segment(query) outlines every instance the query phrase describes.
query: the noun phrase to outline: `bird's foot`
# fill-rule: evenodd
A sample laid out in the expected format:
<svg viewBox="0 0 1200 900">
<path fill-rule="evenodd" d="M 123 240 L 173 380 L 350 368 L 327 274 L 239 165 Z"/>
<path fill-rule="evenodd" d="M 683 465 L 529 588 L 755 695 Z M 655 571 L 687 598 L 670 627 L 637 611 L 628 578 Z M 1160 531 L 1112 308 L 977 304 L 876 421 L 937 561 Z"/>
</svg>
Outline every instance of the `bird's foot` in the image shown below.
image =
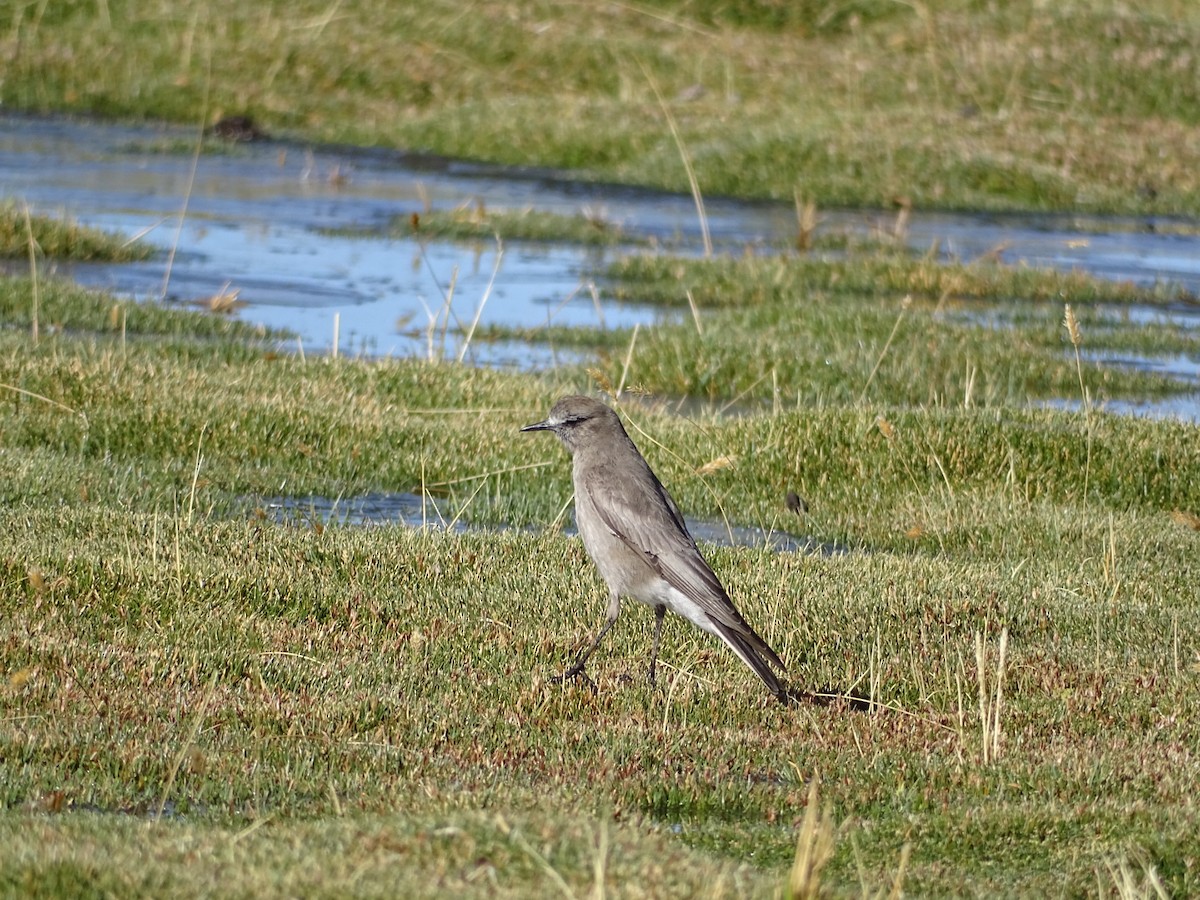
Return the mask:
<svg viewBox="0 0 1200 900">
<path fill-rule="evenodd" d="M 583 661 L 574 665 L 563 673 L 550 679 L 550 682 L 554 684 L 563 684 L 573 679 L 580 678 L 594 691 L 598 691 L 597 684 L 585 673 Z"/>
</svg>

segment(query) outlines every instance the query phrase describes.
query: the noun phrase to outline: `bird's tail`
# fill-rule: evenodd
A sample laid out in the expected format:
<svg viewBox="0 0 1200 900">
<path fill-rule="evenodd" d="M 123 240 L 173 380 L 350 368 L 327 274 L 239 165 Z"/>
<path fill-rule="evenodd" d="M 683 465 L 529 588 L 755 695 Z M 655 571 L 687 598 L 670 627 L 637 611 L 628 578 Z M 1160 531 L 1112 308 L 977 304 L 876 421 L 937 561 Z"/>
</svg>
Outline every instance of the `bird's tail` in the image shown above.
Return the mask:
<svg viewBox="0 0 1200 900">
<path fill-rule="evenodd" d="M 719 635 L 743 662 L 758 676 L 781 703 L 787 704 L 791 697 L 789 690 L 785 687 L 768 663 L 768 659 L 782 670 L 785 668 L 777 655 L 764 641 L 751 631 L 749 635 L 741 633 L 722 623 L 716 623 Z"/>
</svg>

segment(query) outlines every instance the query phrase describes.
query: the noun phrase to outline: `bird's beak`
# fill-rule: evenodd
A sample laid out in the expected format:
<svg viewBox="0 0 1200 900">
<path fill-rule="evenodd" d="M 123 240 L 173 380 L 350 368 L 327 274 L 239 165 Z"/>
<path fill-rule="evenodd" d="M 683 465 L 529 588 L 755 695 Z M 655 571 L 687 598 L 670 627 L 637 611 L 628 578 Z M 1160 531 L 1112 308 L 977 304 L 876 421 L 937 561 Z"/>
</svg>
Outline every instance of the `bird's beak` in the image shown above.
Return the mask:
<svg viewBox="0 0 1200 900">
<path fill-rule="evenodd" d="M 522 432 L 529 432 L 541 430 L 552 430 L 552 426 L 547 420 L 523 426 L 520 430 Z"/>
</svg>

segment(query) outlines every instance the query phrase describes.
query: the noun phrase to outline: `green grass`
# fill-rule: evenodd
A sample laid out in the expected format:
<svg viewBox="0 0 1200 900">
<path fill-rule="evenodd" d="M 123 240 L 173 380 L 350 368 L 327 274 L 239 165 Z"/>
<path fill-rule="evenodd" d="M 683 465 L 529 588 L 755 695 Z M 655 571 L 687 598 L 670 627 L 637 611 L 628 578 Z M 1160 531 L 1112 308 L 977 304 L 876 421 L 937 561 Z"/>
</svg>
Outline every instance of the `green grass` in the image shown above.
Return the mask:
<svg viewBox="0 0 1200 900">
<path fill-rule="evenodd" d="M 447 892 L 512 897 L 563 897 L 563 891 L 546 873 L 549 866 L 567 868 L 568 881 L 585 891 L 596 881 L 594 876 L 575 877 L 571 872 L 598 866 L 609 886 L 646 883 L 682 896 L 734 896 L 754 887 L 768 890 L 773 880 L 744 866 L 715 864 L 649 825 L 613 822 L 611 818 L 572 810 L 550 816 L 535 796 L 499 813 L 464 808 L 454 800 L 434 804 L 416 815 L 344 813 L 319 822 L 257 818 L 260 827 L 180 826 L 171 822 L 158 824 L 108 815 L 64 817 L 46 827 L 44 817 L 32 816 L 21 824 L 46 834 L 56 859 L 52 867 L 10 865 L 0 877 L 0 890 L 19 895 L 30 884 L 49 887 L 65 896 L 161 895 L 186 896 L 428 896 Z M 279 876 L 269 882 L 261 876 L 264 859 L 282 862 Z M 150 854 L 164 864 L 147 872 L 144 862 Z"/>
<path fill-rule="evenodd" d="M 899 884 L 912 896 L 1200 893 L 1198 763 L 1200 449 L 1194 424 L 1107 416 L 1095 403 L 1181 394 L 1183 386 L 1157 376 L 1076 362 L 1064 305 L 1079 317 L 1079 351 L 1197 354 L 1194 328 L 1130 325 L 1120 309 L 1188 300 L 1183 294 L 981 263 L 955 265 L 818 233 L 823 256 L 690 260 L 635 255 L 604 273 L 613 295 L 673 310 L 679 318 L 637 331 L 541 331 L 523 336 L 597 350 L 593 366 L 517 375 L 431 362 L 290 357 L 257 328 L 210 314 L 127 302 L 45 278 L 0 280 L 0 896 L 564 896 L 777 896 L 786 884 L 814 780 L 835 826 L 822 884 L 833 895 L 875 895 Z M 837 204 L 1195 215 L 1200 18 L 1180 2 L 1043 4 L 657 2 L 589 8 L 547 3 L 255 7 L 214 0 L 191 5 L 109 3 L 20 5 L 0 36 L 8 60 L 0 92 L 4 107 L 196 122 L 246 112 L 271 134 L 403 147 L 497 162 L 577 168 L 582 176 L 686 190 L 675 127 L 705 192 Z M 569 461 L 555 441 L 518 433 L 566 392 L 594 391 L 598 381 L 652 393 L 620 404 L 632 435 L 687 514 L 791 531 L 850 548 L 838 557 L 705 548 L 739 607 L 787 661 L 796 687 L 867 697 L 873 707 L 778 707 L 730 653 L 678 620 L 667 621 L 659 686 L 644 683 L 652 616 L 630 607 L 589 666 L 600 690 L 551 683 L 600 623 L 605 594 L 578 541 L 550 529 L 570 499 Z M 436 497 L 445 517 L 483 527 L 465 534 L 275 522 L 260 506 L 265 497 L 351 497 L 380 490 Z M 595 223 L 469 209 L 420 219 L 422 231 L 472 239 L 585 239 Z M 12 254 L 29 255 L 24 212 L 8 211 Z M 55 223 L 33 221 L 41 252 L 53 252 Z M 995 744 L 982 723 L 1002 695 Z M 1082 412 L 1036 408 L 1032 402 L 1081 403 Z M 787 509 L 789 490 L 807 501 L 801 517 Z"/>
<path fill-rule="evenodd" d="M 187 310 L 164 303 L 134 301 L 83 288 L 61 278 L 39 278 L 36 283 L 37 311 L 40 327 L 60 332 L 74 332 L 110 336 L 133 335 L 158 338 L 179 338 L 185 343 L 222 337 L 246 340 L 281 336 L 255 325 L 195 310 Z M 27 330 L 32 326 L 34 314 L 34 279 L 11 276 L 0 283 L 0 321 L 7 326 Z M 236 355 L 244 352 L 242 344 L 227 344 L 224 349 Z"/>
<path fill-rule="evenodd" d="M 1066 304 L 1071 304 L 1081 326 L 1081 351 L 1107 351 L 1150 357 L 1200 354 L 1200 336 L 1185 324 L 1132 321 L 1121 312 L 1137 305 L 1152 308 L 1191 300 L 1187 292 L 1170 285 L 1144 288 L 1085 275 L 1007 266 L 986 261 L 948 264 L 869 244 L 829 256 L 719 256 L 705 260 L 642 253 L 620 258 L 605 269 L 604 290 L 613 299 L 677 310 L 676 318 L 645 330 L 484 328 L 478 339 L 520 339 L 599 352 L 599 370 L 608 381 L 663 396 L 699 398 L 748 409 L 869 402 L 883 412 L 898 407 L 1008 407 L 1039 399 L 1079 401 L 1081 374 L 1091 400 L 1141 399 L 1187 393 L 1188 384 L 1135 369 L 1087 363 L 1077 368 L 1064 318 Z"/>
<path fill-rule="evenodd" d="M 618 283 L 612 294 L 618 298 L 671 306 L 686 306 L 685 289 L 693 290 L 693 300 L 699 307 L 761 307 L 815 293 L 832 296 L 880 298 L 910 296 L 926 301 L 968 300 L 1094 303 L 1165 303 L 1196 299 L 1181 288 L 1169 284 L 1145 289 L 1128 282 L 1113 282 L 1081 272 L 1002 265 L 983 260 L 968 264 L 912 256 L 907 252 L 867 248 L 867 252 L 850 252 L 843 256 L 720 257 L 708 260 L 687 260 L 664 255 L 636 254 L 623 257 L 612 264 L 606 273 Z"/>
<path fill-rule="evenodd" d="M 570 497 L 569 462 L 555 441 L 517 432 L 566 391 L 593 389 L 581 372 L 521 376 L 426 362 L 280 357 L 243 330 L 212 337 L 208 316 L 149 307 L 142 338 L 122 340 L 104 313 L 112 299 L 59 287 L 65 328 L 34 343 L 23 328 L 0 329 L 0 743 L 6 774 L 0 785 L 0 893 L 52 895 L 552 895 L 589 893 L 599 880 L 619 894 L 772 896 L 784 885 L 813 777 L 837 827 L 823 883 L 839 895 L 888 889 L 898 878 L 912 895 L 1114 892 L 1122 869 L 1185 896 L 1200 886 L 1195 804 L 1200 609 L 1196 605 L 1200 454 L 1193 425 L 995 405 L 785 404 L 736 418 L 671 416 L 660 404 L 623 403 L 631 434 L 687 513 L 781 527 L 851 547 L 830 558 L 710 547 L 709 556 L 740 608 L 788 662 L 796 686 L 868 696 L 878 707 L 779 707 L 728 652 L 678 620 L 667 623 L 660 686 L 643 683 L 652 616 L 630 607 L 589 667 L 600 691 L 550 683 L 600 621 L 604 592 L 578 541 L 544 530 Z M 255 511 L 253 497 L 316 494 L 333 497 L 377 491 L 428 491 L 467 522 L 535 526 L 534 530 L 439 532 L 276 523 Z M 981 669 L 993 695 L 1002 630 L 1008 631 L 997 754 L 984 758 L 976 640 L 988 651 Z M 28 282 L 3 282 L 6 322 L 28 306 Z M 784 506 L 789 489 L 809 503 L 802 520 Z"/>
<path fill-rule="evenodd" d="M 394 237 L 416 237 L 430 240 L 546 242 L 579 244 L 588 246 L 643 245 L 648 243 L 643 236 L 626 232 L 620 224 L 608 222 L 601 214 L 563 215 L 529 208 L 517 209 L 488 209 L 480 201 L 447 210 L 426 209 L 395 217 L 384 233 Z M 353 236 L 357 233 L 375 237 L 379 232 L 342 229 L 337 234 Z"/>
<path fill-rule="evenodd" d="M 71 220 L 31 213 L 14 202 L 0 202 L 0 258 L 29 259 L 31 243 L 35 260 L 46 257 L 68 260 L 121 262 L 146 259 L 153 253 L 147 245 L 80 224 Z"/>
<path fill-rule="evenodd" d="M 799 4 L 680 2 L 611 5 L 594 13 L 542 0 L 476 3 L 468 10 L 445 0 L 403 7 L 377 0 L 355 4 L 353 14 L 310 0 L 283 7 L 250 8 L 229 0 L 202 0 L 181 11 L 175 3 L 109 3 L 17 7 L 0 40 L 10 61 L 0 93 L 4 108 L 211 123 L 224 114 L 248 114 L 270 134 L 398 147 L 478 160 L 579 170 L 581 176 L 685 191 L 689 185 L 672 127 L 687 150 L 703 193 L 790 200 L 797 191 L 821 205 L 883 206 L 904 197 L 920 208 L 1039 210 L 1196 214 L 1200 185 L 1190 149 L 1197 143 L 1200 17 L 1192 4 L 1162 0 L 1131 7 L 1111 0 L 1065 4 L 968 2 Z"/>
</svg>

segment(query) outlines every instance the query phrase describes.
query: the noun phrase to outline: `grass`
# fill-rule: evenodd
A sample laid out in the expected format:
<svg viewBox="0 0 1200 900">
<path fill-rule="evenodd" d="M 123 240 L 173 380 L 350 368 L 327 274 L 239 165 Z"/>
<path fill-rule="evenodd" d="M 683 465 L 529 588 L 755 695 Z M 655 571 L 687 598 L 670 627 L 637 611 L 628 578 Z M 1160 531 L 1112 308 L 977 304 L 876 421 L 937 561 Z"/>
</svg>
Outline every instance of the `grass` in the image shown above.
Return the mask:
<svg viewBox="0 0 1200 900">
<path fill-rule="evenodd" d="M 386 234 L 393 237 L 418 237 L 431 240 L 475 241 L 489 240 L 567 243 L 603 246 L 647 244 L 645 237 L 627 232 L 618 224 L 608 222 L 602 215 L 585 213 L 565 215 L 527 208 L 519 209 L 489 209 L 478 201 L 451 209 L 429 209 L 395 217 L 386 230 Z M 359 232 L 340 231 L 339 234 L 354 234 Z M 361 232 L 375 237 L 377 232 Z"/>
<path fill-rule="evenodd" d="M 34 311 L 32 300 L 35 290 L 38 298 L 37 313 L 42 327 L 59 332 L 73 332 L 114 337 L 125 335 L 164 339 L 175 337 L 186 343 L 223 337 L 234 338 L 244 341 L 267 340 L 281 336 L 249 323 L 161 303 L 136 301 L 82 288 L 62 278 L 34 279 L 15 276 L 0 282 L 0 319 L 6 326 L 26 329 L 32 326 Z M 241 354 L 244 343 L 225 344 L 229 353 Z"/>
<path fill-rule="evenodd" d="M 515 375 L 432 361 L 291 357 L 254 327 L 202 312 L 130 303 L 54 280 L 0 280 L 0 894 L 57 896 L 820 895 L 1200 894 L 1198 770 L 1200 461 L 1195 424 L 1109 416 L 1103 401 L 1180 393 L 1177 382 L 1087 362 L 1094 351 L 1196 354 L 1194 328 L 1129 324 L 1123 309 L 1187 302 L 1184 294 L 992 265 L 946 263 L 811 233 L 817 204 L 1177 214 L 1195 212 L 1197 12 L 1173 0 L 1125 4 L 647 3 L 588 8 L 546 3 L 291 5 L 287 10 L 207 0 L 188 5 L 107 3 L 21 5 L 0 37 L 11 61 L 0 89 L 5 107 L 206 122 L 247 112 L 268 132 L 579 170 L 586 177 L 797 202 L 800 243 L 828 255 L 686 260 L 639 254 L 608 270 L 611 292 L 678 312 L 648 330 L 538 333 L 599 352 L 594 367 Z M 665 626 L 660 686 L 642 680 L 653 617 L 629 608 L 589 667 L 599 691 L 551 683 L 599 623 L 605 594 L 578 541 L 553 529 L 571 496 L 569 464 L 560 446 L 518 434 L 561 394 L 621 383 L 628 429 L 687 514 L 790 530 L 848 550 L 831 556 L 705 548 L 739 607 L 785 659 L 796 686 L 832 695 L 830 704 L 781 709 L 728 652 L 676 619 Z M 416 493 L 474 529 L 465 533 L 275 521 L 259 506 L 265 497 L 350 497 L 377 491 Z M 446 215 L 444 228 L 520 234 L 563 221 L 469 209 Z M 23 213 L 8 226 L 21 259 L 30 247 Z M 1079 413 L 1030 403 L 1081 403 Z"/>
<path fill-rule="evenodd" d="M 1086 892 L 1159 882 L 1176 895 L 1196 892 L 1200 871 L 1194 840 L 1200 614 L 1195 602 L 1199 454 L 1193 425 L 1010 407 L 931 406 L 880 413 L 875 403 L 789 404 L 738 418 L 672 416 L 657 404 L 622 404 L 633 435 L 687 513 L 783 527 L 850 546 L 848 555 L 823 557 L 710 547 L 709 555 L 740 607 L 788 662 L 796 685 L 864 696 L 874 707 L 778 707 L 727 652 L 677 620 L 667 623 L 659 688 L 641 681 L 652 616 L 630 608 L 590 667 L 600 692 L 550 683 L 600 620 L 604 593 L 577 540 L 541 530 L 442 532 L 271 523 L 247 497 L 401 490 L 440 496 L 453 513 L 478 524 L 545 525 L 570 497 L 569 467 L 561 448 L 517 433 L 563 392 L 592 389 L 581 372 L 521 376 L 426 362 L 280 357 L 244 331 L 209 336 L 204 315 L 149 307 L 145 339 L 123 341 L 100 316 L 60 311 L 75 324 L 33 343 L 21 329 L 0 329 L 0 741 L 7 771 L 0 789 L 0 890 L 6 893 L 336 895 L 581 895 L 597 888 L 654 895 L 775 895 L 790 877 L 815 778 L 833 830 L 816 883 L 839 894 L 903 889 L 914 894 Z M 61 288 L 63 309 L 107 308 L 112 299 Z M 30 285 L 5 281 L 6 309 L 26 309 Z M 808 502 L 802 519 L 786 507 L 788 489 Z"/>
<path fill-rule="evenodd" d="M 0 204 L 0 258 L 29 259 L 32 241 L 34 258 L 47 257 L 66 260 L 122 262 L 147 259 L 153 252 L 147 245 L 80 224 L 74 221 L 40 214 L 30 214 L 28 210 L 11 201 Z"/>
<path fill-rule="evenodd" d="M 1143 323 L 1126 315 L 1132 307 L 1162 308 L 1192 301 L 1187 292 L 1168 284 L 1149 288 L 1103 280 L 1078 272 L 1053 272 L 979 261 L 968 264 L 938 261 L 870 244 L 827 255 L 716 257 L 704 260 L 645 253 L 621 257 L 605 269 L 605 292 L 617 300 L 679 310 L 676 317 L 635 335 L 629 330 L 486 328 L 477 336 L 486 339 L 521 339 L 599 351 L 600 369 L 612 384 L 625 383 L 659 396 L 699 398 L 748 409 L 872 402 L 884 410 L 909 406 L 1009 407 L 1032 399 L 1079 400 L 1080 373 L 1063 319 L 1065 302 L 1075 307 L 1085 352 L 1111 352 L 1152 357 L 1174 354 L 1195 356 L 1200 350 L 1196 329 L 1169 319 Z M 1095 400 L 1142 399 L 1186 392 L 1188 385 L 1147 371 L 1091 363 L 1084 375 Z"/>
<path fill-rule="evenodd" d="M 547 874 L 554 865 L 598 869 L 610 883 L 635 883 L 641 877 L 683 896 L 706 891 L 728 896 L 768 881 L 742 866 L 717 866 L 648 827 L 613 823 L 611 819 L 576 813 L 549 817 L 533 797 L 503 814 L 461 810 L 452 800 L 417 816 L 346 814 L 318 825 L 302 821 L 284 824 L 271 820 L 254 829 L 193 828 L 93 815 L 94 824 L 82 818 L 49 839 L 60 857 L 50 882 L 63 894 L 80 896 L 164 892 L 179 896 L 248 894 L 329 896 L 350 893 L 362 897 L 425 896 L 438 892 L 507 896 L 562 897 L 564 892 Z M 287 860 L 277 880 L 266 884 L 260 873 L 265 858 Z M 20 889 L 30 870 L 10 867 L 4 887 Z M 149 852 L 164 861 L 161 869 L 147 874 L 142 863 Z M 579 880 L 568 878 L 582 891 L 595 882 L 594 875 Z M 91 861 L 102 858 L 116 865 L 100 867 Z M 644 854 L 647 846 L 659 848 L 653 859 Z M 68 841 L 82 852 L 69 850 Z"/>
<path fill-rule="evenodd" d="M 694 301 L 703 308 L 722 306 L 760 306 L 810 293 L 878 298 L 909 296 L 932 301 L 987 299 L 991 301 L 1022 300 L 1056 303 L 1068 298 L 1078 303 L 1164 303 L 1194 300 L 1186 291 L 1169 284 L 1147 289 L 1127 282 L 1112 282 L 1077 271 L 1062 271 L 996 264 L 985 259 L 971 263 L 951 262 L 868 248 L 868 252 L 851 252 L 842 257 L 823 258 L 814 256 L 750 258 L 728 256 L 712 260 L 691 261 L 662 255 L 641 254 L 626 256 L 612 264 L 607 274 L 619 284 L 613 293 L 619 298 L 675 306 L 684 305 L 683 287 L 692 289 Z"/>
<path fill-rule="evenodd" d="M 1112 0 L 1068 4 L 943 2 L 910 4 L 865 0 L 837 5 L 691 2 L 616 4 L 588 13 L 575 4 L 482 2 L 467 11 L 445 0 L 404 8 L 375 0 L 356 4 L 353 14 L 310 0 L 279 8 L 247 8 L 229 0 L 198 0 L 182 11 L 176 3 L 114 3 L 18 7 L 0 38 L 10 64 L 0 91 L 4 108 L 211 123 L 224 114 L 247 114 L 270 134 L 396 147 L 493 162 L 568 168 L 586 177 L 686 191 L 692 175 L 703 194 L 791 200 L 796 191 L 824 206 L 888 206 L 898 198 L 919 208 L 1087 211 L 1195 215 L 1200 186 L 1189 148 L 1197 143 L 1200 19 L 1191 4 L 1158 0 L 1132 8 Z"/>
</svg>

